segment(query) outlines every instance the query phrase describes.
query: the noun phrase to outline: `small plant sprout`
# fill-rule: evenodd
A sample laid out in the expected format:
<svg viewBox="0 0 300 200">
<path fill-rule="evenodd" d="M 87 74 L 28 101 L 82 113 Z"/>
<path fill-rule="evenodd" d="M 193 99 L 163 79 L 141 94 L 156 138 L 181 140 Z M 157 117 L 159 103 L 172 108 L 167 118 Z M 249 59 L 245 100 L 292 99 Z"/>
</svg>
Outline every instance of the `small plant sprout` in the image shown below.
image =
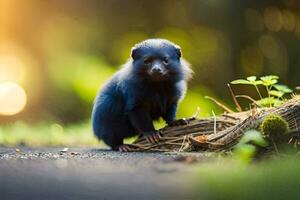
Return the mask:
<svg viewBox="0 0 300 200">
<path fill-rule="evenodd" d="M 231 84 L 237 84 L 250 85 L 254 86 L 260 98 L 259 100 L 254 100 L 253 98 L 246 95 L 238 95 L 235 97 L 240 97 L 247 98 L 260 107 L 269 107 L 281 105 L 284 100 L 283 95 L 288 94 L 293 92 L 288 86 L 280 84 L 277 84 L 279 79 L 279 77 L 275 75 L 270 75 L 266 76 L 262 76 L 258 80 L 256 76 L 250 76 L 245 79 L 240 79 L 232 81 Z M 265 97 L 263 96 L 259 86 L 264 86 L 266 90 L 267 96 Z"/>
<path fill-rule="evenodd" d="M 262 84 L 262 81 L 261 80 L 257 80 L 257 77 L 255 76 L 249 76 L 251 77 L 247 77 L 246 80 L 242 79 L 235 80 L 230 83 L 233 84 L 238 84 L 253 85 L 255 88 L 261 99 L 263 98 L 257 86 Z"/>
</svg>

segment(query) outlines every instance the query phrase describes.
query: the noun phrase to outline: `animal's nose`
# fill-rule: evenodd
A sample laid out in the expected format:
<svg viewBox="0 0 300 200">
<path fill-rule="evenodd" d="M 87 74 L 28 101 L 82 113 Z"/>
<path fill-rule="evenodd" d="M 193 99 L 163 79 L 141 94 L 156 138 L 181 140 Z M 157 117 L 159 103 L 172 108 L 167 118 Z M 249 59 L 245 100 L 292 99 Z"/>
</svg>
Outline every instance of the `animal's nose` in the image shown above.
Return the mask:
<svg viewBox="0 0 300 200">
<path fill-rule="evenodd" d="M 161 73 L 162 71 L 162 69 L 160 67 L 156 66 L 154 66 L 151 71 L 154 73 Z"/>
</svg>

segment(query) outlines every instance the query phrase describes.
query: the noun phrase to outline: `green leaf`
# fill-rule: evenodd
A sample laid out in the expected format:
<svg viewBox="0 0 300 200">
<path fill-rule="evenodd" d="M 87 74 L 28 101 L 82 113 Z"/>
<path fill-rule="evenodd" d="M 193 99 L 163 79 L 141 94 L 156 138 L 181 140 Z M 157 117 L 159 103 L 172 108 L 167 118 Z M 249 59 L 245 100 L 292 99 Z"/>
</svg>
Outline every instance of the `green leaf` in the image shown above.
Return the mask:
<svg viewBox="0 0 300 200">
<path fill-rule="evenodd" d="M 274 88 L 281 92 L 286 93 L 291 93 L 294 91 L 288 87 L 288 86 L 280 84 L 276 84 L 275 86 L 274 84 Z"/>
<path fill-rule="evenodd" d="M 268 76 L 264 76 L 260 78 L 263 82 L 263 85 L 268 86 L 270 86 L 276 84 L 278 81 L 279 77 L 274 75 L 270 75 Z"/>
<path fill-rule="evenodd" d="M 246 78 L 248 81 L 252 82 L 256 81 L 256 78 L 258 77 L 254 76 L 250 76 Z"/>
<path fill-rule="evenodd" d="M 263 83 L 261 80 L 254 80 L 253 76 L 252 78 L 248 77 L 247 79 L 249 80 L 241 79 L 235 80 L 230 83 L 233 84 L 239 84 L 254 85 L 259 85 Z M 251 79 L 248 79 L 249 78 Z"/>
<path fill-rule="evenodd" d="M 268 75 L 266 76 L 262 76 L 260 79 L 264 81 L 265 80 L 277 80 L 280 78 L 278 76 L 274 75 Z"/>
<path fill-rule="evenodd" d="M 276 84 L 277 82 L 277 80 L 265 80 L 261 83 L 266 86 L 270 86 Z"/>
<path fill-rule="evenodd" d="M 247 80 L 242 79 L 238 79 L 238 80 L 231 81 L 231 84 L 243 84 L 252 85 L 250 84 L 252 83 Z"/>
<path fill-rule="evenodd" d="M 264 83 L 260 80 L 258 80 L 252 83 L 255 85 L 260 85 Z"/>
<path fill-rule="evenodd" d="M 254 85 L 259 85 L 263 83 L 261 80 L 255 80 L 258 78 L 255 76 L 250 76 L 246 78 L 249 82 L 249 84 Z"/>
<path fill-rule="evenodd" d="M 239 145 L 244 144 L 246 144 L 250 142 L 257 145 L 264 147 L 267 146 L 267 143 L 263 137 L 263 136 L 260 131 L 254 130 L 248 130 L 244 135 L 239 142 Z"/>
<path fill-rule="evenodd" d="M 279 100 L 277 101 L 272 105 L 275 107 L 277 107 L 283 104 L 284 101 L 283 100 Z"/>
<path fill-rule="evenodd" d="M 271 90 L 269 93 L 270 95 L 281 98 L 284 94 L 284 92 L 275 90 Z"/>
<path fill-rule="evenodd" d="M 264 98 L 260 100 L 256 101 L 257 104 L 262 107 L 267 107 L 280 105 L 282 102 L 282 101 L 276 98 L 272 97 L 268 97 Z"/>
</svg>

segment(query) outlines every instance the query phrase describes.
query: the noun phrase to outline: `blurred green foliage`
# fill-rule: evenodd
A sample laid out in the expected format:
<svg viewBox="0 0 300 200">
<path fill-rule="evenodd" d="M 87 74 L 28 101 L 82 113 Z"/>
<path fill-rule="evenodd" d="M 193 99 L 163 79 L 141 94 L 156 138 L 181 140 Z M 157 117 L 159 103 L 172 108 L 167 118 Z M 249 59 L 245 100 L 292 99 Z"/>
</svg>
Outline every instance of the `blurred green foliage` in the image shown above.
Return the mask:
<svg viewBox="0 0 300 200">
<path fill-rule="evenodd" d="M 101 86 L 116 70 L 110 66 L 100 57 L 93 56 L 89 55 L 85 55 L 73 53 L 74 54 L 64 54 L 57 60 L 53 60 L 49 63 L 52 67 L 49 74 L 52 79 L 51 81 L 59 87 L 65 90 L 73 90 L 83 100 L 89 103 L 93 102 L 95 95 L 101 87 Z"/>
<path fill-rule="evenodd" d="M 300 185 L 299 178 L 300 180 L 299 170 L 300 160 L 298 156 L 286 156 L 288 157 L 252 164 L 254 165 L 241 165 L 241 163 L 230 159 L 222 159 L 214 163 L 205 163 L 197 165 L 195 172 L 196 176 L 194 176 L 195 182 L 195 188 L 194 193 L 199 199 L 224 200 L 240 199 L 247 200 L 258 199 L 256 200 L 270 199 L 274 200 L 285 199 L 298 199 L 300 194 L 297 189 Z"/>
<path fill-rule="evenodd" d="M 104 146 L 104 144 L 98 142 L 91 132 L 90 124 L 88 123 L 72 124 L 74 125 L 63 126 L 57 123 L 50 124 L 47 122 L 40 122 L 39 124 L 31 125 L 22 122 L 18 122 L 13 125 L 7 125 L 0 127 L 0 145 L 13 146 L 22 145 L 35 147 L 38 146 L 100 146 Z"/>
<path fill-rule="evenodd" d="M 260 147 L 266 147 L 268 144 L 266 140 L 264 139 L 263 134 L 256 130 L 248 130 L 243 136 L 240 140 L 238 144 L 235 146 L 234 153 L 235 158 L 243 163 L 250 163 L 255 157 L 257 152 L 257 148 Z"/>
</svg>

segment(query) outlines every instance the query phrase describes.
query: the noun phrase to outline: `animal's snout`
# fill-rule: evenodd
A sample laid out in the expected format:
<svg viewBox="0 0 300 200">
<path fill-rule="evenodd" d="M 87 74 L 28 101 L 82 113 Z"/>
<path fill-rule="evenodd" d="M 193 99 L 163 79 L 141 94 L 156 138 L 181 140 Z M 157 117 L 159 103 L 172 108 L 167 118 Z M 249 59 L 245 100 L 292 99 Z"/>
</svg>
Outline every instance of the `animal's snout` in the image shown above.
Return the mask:
<svg viewBox="0 0 300 200">
<path fill-rule="evenodd" d="M 151 70 L 151 73 L 162 73 L 163 71 L 161 67 L 159 66 L 153 66 Z"/>
</svg>

